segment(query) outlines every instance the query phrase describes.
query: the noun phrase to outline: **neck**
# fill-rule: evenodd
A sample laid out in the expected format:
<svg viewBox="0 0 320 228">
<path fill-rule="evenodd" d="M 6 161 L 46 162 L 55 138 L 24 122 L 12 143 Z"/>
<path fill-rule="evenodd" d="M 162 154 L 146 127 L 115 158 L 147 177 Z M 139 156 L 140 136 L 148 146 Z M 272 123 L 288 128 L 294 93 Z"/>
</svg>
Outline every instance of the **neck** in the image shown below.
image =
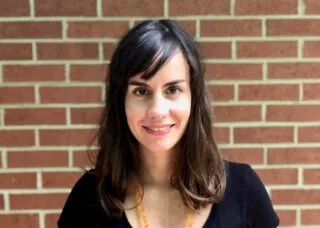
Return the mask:
<svg viewBox="0 0 320 228">
<path fill-rule="evenodd" d="M 171 184 L 170 180 L 173 173 L 174 160 L 172 156 L 170 156 L 171 152 L 166 152 L 164 153 L 160 156 L 155 156 L 151 152 L 147 151 L 142 151 L 141 149 L 141 154 L 142 168 L 141 172 L 143 183 L 146 186 L 151 187 L 155 187 L 163 189 L 171 188 Z"/>
</svg>

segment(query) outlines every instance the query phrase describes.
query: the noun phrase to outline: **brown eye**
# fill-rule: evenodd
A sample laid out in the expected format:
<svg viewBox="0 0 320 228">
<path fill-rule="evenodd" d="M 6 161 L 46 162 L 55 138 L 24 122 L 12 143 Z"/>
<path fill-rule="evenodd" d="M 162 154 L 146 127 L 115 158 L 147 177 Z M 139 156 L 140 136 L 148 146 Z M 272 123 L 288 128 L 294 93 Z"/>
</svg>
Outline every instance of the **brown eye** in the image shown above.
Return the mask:
<svg viewBox="0 0 320 228">
<path fill-rule="evenodd" d="M 177 94 L 183 91 L 177 86 L 171 86 L 173 87 L 169 87 L 166 92 L 168 94 L 173 94 L 171 95 Z"/>
<path fill-rule="evenodd" d="M 149 94 L 147 90 L 142 88 L 141 88 L 134 90 L 134 92 L 133 93 L 138 96 L 140 97 L 145 96 Z"/>
</svg>

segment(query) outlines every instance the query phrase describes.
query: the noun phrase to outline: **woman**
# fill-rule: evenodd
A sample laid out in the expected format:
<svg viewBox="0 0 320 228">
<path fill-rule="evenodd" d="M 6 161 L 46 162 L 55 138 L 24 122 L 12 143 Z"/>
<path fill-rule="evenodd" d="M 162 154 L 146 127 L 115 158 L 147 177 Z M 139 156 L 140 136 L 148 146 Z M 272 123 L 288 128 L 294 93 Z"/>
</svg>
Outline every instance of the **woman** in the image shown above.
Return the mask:
<svg viewBox="0 0 320 228">
<path fill-rule="evenodd" d="M 110 63 L 107 81 L 106 105 L 102 114 L 98 136 L 99 150 L 95 169 L 86 172 L 72 189 L 58 222 L 59 228 L 72 227 L 148 227 L 154 228 L 183 227 L 239 227 L 272 228 L 278 226 L 279 220 L 274 211 L 266 190 L 254 171 L 247 164 L 239 164 L 223 161 L 213 138 L 210 100 L 205 85 L 203 68 L 195 43 L 175 22 L 168 20 L 145 21 L 136 26 L 123 37 L 115 51 Z"/>
</svg>

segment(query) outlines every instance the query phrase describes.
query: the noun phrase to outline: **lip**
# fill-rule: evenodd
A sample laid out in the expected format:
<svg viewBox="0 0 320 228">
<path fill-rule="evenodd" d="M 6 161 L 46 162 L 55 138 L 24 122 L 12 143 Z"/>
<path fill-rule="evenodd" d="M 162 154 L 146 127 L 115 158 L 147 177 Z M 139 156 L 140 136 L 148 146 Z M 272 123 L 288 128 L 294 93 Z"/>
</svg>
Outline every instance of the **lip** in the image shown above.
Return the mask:
<svg viewBox="0 0 320 228">
<path fill-rule="evenodd" d="M 143 128 L 148 134 L 156 136 L 160 136 L 165 135 L 171 132 L 172 128 L 176 125 L 174 124 L 168 124 L 166 125 L 157 125 L 147 126 L 143 126 Z M 164 128 L 164 130 L 158 131 L 151 130 L 155 128 Z"/>
<path fill-rule="evenodd" d="M 149 125 L 145 125 L 142 127 L 153 128 L 160 128 L 171 127 L 175 124 L 165 124 L 161 125 L 151 125 L 147 126 Z"/>
</svg>

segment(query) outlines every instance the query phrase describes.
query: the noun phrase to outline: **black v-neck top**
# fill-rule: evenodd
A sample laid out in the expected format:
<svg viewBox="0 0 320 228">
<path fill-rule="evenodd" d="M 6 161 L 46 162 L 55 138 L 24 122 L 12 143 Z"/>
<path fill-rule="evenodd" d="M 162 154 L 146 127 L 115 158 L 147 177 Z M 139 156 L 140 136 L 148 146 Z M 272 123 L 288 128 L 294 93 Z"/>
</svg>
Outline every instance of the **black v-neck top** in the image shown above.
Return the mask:
<svg viewBox="0 0 320 228">
<path fill-rule="evenodd" d="M 220 203 L 213 205 L 209 216 L 203 228 L 276 228 L 279 224 L 279 219 L 274 210 L 269 197 L 263 184 L 250 165 L 230 162 L 225 162 L 227 169 L 227 182 L 226 191 L 224 197 Z M 101 207 L 98 202 L 95 192 L 96 185 L 94 175 L 94 170 L 86 171 L 73 188 L 68 198 L 58 221 L 58 228 L 129 228 L 131 227 L 125 215 L 121 218 L 115 218 L 107 219 Z"/>
</svg>

